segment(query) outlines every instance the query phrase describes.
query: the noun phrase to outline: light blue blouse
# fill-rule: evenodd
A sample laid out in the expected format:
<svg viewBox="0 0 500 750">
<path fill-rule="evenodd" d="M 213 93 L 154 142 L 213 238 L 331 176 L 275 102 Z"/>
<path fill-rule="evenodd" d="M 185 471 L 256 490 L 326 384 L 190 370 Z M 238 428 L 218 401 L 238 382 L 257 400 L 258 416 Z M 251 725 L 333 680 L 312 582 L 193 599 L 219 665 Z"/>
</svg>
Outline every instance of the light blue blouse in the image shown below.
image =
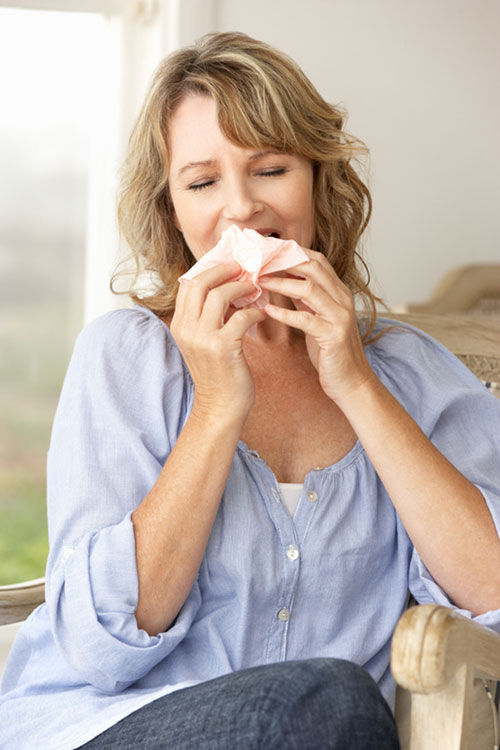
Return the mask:
<svg viewBox="0 0 500 750">
<path fill-rule="evenodd" d="M 48 459 L 48 509 L 51 550 L 47 570 L 47 601 L 30 616 L 18 635 L 5 671 L 0 702 L 0 748 L 66 750 L 80 746 L 133 711 L 164 694 L 241 668 L 284 660 L 324 656 L 354 660 L 369 671 L 391 703 L 394 691 L 389 665 L 391 635 L 411 591 L 418 601 L 451 604 L 417 555 L 388 496 L 359 442 L 335 465 L 309 473 L 293 520 L 281 501 L 276 478 L 263 460 L 240 441 L 202 565 L 192 590 L 172 628 L 154 638 L 137 628 L 134 615 L 138 591 L 131 513 L 153 485 L 189 414 L 193 393 L 192 381 L 167 327 L 145 308 L 106 313 L 80 333 L 64 384 L 54 424 Z M 482 491 L 500 530 L 500 403 L 458 360 L 430 337 L 405 327 L 391 331 L 365 349 L 372 368 L 440 450 Z M 477 616 L 478 621 L 500 631 L 500 611 Z"/>
</svg>

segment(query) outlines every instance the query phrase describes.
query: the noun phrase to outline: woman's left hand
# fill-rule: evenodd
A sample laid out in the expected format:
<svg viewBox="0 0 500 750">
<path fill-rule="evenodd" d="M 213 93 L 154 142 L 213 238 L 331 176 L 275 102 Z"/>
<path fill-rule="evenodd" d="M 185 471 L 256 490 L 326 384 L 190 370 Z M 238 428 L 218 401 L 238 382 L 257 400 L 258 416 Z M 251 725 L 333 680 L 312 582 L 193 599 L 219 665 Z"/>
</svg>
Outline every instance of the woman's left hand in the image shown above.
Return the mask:
<svg viewBox="0 0 500 750">
<path fill-rule="evenodd" d="M 323 390 L 344 412 L 387 492 L 412 542 L 430 573 L 457 606 L 477 614 L 500 608 L 499 577 L 490 573 L 500 567 L 500 546 L 494 522 L 481 492 L 458 471 L 435 447 L 405 409 L 375 375 L 367 362 L 358 330 L 352 295 L 320 253 L 306 250 L 311 260 L 288 271 L 294 278 L 269 277 L 259 282 L 264 289 L 290 297 L 296 309 L 287 309 L 273 305 L 265 306 L 267 316 L 304 331 L 310 358 L 317 369 Z"/>
<path fill-rule="evenodd" d="M 262 278 L 259 282 L 263 289 L 290 297 L 296 309 L 291 309 L 268 304 L 265 309 L 267 316 L 303 331 L 306 337 L 306 343 L 310 359 L 318 372 L 321 385 L 326 394 L 336 402 L 340 402 L 351 392 L 368 380 L 376 378 L 367 361 L 359 333 L 352 294 L 340 279 L 322 253 L 304 249 L 311 261 L 299 265 L 287 271 L 287 277 L 271 276 Z"/>
</svg>

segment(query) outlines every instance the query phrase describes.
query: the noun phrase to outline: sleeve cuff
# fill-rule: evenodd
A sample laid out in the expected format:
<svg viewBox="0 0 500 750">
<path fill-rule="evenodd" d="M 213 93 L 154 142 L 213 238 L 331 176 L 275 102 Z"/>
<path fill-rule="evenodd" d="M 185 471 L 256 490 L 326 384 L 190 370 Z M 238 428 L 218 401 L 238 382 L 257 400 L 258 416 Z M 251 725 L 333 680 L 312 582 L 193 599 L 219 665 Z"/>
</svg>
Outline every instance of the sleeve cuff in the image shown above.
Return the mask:
<svg viewBox="0 0 500 750">
<path fill-rule="evenodd" d="M 449 598 L 445 592 L 434 579 L 417 552 L 414 549 L 410 567 L 410 591 L 419 604 L 432 603 L 442 605 L 450 608 L 462 615 L 497 632 L 500 632 L 500 610 L 493 610 L 474 616 L 471 611 L 457 607 Z"/>
<path fill-rule="evenodd" d="M 51 585 L 51 604 L 53 627 L 57 642 L 72 666 L 90 683 L 104 692 L 119 692 L 146 674 L 181 642 L 189 630 L 201 602 L 198 584 L 194 586 L 174 624 L 167 632 L 152 636 L 137 627 L 135 613 L 138 597 L 138 585 L 135 558 L 135 540 L 132 522 L 129 513 L 120 523 L 86 536 L 75 549 L 65 547 Z"/>
</svg>

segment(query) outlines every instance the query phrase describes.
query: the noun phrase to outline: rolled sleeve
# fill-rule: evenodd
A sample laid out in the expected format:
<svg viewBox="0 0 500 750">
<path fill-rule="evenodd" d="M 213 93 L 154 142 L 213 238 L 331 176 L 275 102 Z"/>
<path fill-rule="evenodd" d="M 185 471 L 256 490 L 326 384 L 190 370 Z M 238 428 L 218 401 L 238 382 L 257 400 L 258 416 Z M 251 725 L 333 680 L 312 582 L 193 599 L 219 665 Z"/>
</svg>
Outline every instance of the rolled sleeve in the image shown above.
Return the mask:
<svg viewBox="0 0 500 750">
<path fill-rule="evenodd" d="M 448 393 L 448 403 L 439 416 L 430 436 L 432 441 L 448 459 L 481 493 L 487 504 L 497 532 L 500 538 L 500 401 L 490 394 L 479 381 L 474 381 L 469 390 L 458 389 L 451 398 Z M 500 609 L 486 612 L 476 616 L 469 611 L 456 606 L 436 582 L 424 564 L 416 550 L 414 549 L 410 569 L 410 588 L 415 598 L 421 603 L 433 602 L 450 607 L 481 624 L 500 632 Z"/>
<path fill-rule="evenodd" d="M 75 549 L 65 548 L 60 562 L 52 576 L 50 596 L 53 605 L 51 609 L 53 631 L 58 645 L 73 668 L 88 682 L 103 692 L 112 693 L 119 692 L 142 677 L 164 658 L 183 640 L 191 625 L 200 603 L 199 589 L 196 583 L 174 624 L 167 632 L 152 637 L 137 627 L 135 612 L 138 596 L 138 588 L 134 552 L 134 532 L 129 514 L 121 523 L 87 535 Z"/>
<path fill-rule="evenodd" d="M 424 564 L 416 550 L 413 551 L 410 567 L 409 587 L 412 594 L 419 604 L 431 603 L 438 604 L 448 607 L 484 626 L 488 627 L 500 633 L 500 609 L 488 611 L 479 615 L 475 615 L 470 611 L 456 606 L 449 598 L 446 593 L 436 582 Z"/>
<path fill-rule="evenodd" d="M 185 368 L 165 326 L 149 313 L 137 309 L 114 311 L 90 325 L 79 337 L 65 381 L 54 424 L 48 460 L 48 505 L 51 548 L 47 570 L 47 605 L 55 639 L 66 660 L 85 681 L 104 692 L 117 693 L 145 675 L 174 649 L 185 636 L 200 605 L 200 592 L 196 583 L 173 626 L 166 632 L 153 637 L 137 627 L 135 615 L 138 599 L 138 581 L 132 513 L 153 486 L 187 416 Z"/>
<path fill-rule="evenodd" d="M 446 404 L 439 413 L 429 436 L 431 440 L 446 457 L 481 493 L 486 502 L 499 536 L 500 530 L 500 401 L 490 394 L 480 382 L 474 379 L 468 382 L 469 388 L 460 387 L 450 388 L 446 396 Z M 434 579 L 417 552 L 413 550 L 410 568 L 410 590 L 419 603 L 435 603 L 450 607 L 481 624 L 500 632 L 500 609 L 486 612 L 476 616 L 469 611 L 456 606 Z M 468 379 L 468 372 L 463 375 Z"/>
<path fill-rule="evenodd" d="M 429 336 L 408 326 L 398 324 L 397 329 L 380 339 L 379 349 L 386 355 L 373 360 L 374 367 L 382 379 L 438 449 L 482 494 L 487 504 L 500 538 L 500 401 L 448 350 Z M 450 607 L 484 625 L 500 632 L 500 610 L 487 612 L 474 617 L 471 612 L 456 607 L 432 576 L 414 548 L 410 557 L 409 580 L 410 591 L 419 603 L 435 603 Z M 391 341 L 396 336 L 397 346 L 392 346 Z"/>
</svg>

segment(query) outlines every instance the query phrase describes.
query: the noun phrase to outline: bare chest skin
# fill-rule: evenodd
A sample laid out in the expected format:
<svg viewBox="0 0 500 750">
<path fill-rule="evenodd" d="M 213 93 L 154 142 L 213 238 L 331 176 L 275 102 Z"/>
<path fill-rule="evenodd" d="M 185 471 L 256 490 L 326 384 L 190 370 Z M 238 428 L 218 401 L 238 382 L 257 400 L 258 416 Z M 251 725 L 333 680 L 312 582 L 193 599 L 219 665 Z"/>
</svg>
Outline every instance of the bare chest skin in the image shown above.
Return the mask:
<svg viewBox="0 0 500 750">
<path fill-rule="evenodd" d="M 315 468 L 321 468 L 334 464 L 344 457 L 353 447 L 357 438 L 348 421 L 338 407 L 325 395 L 320 386 L 317 373 L 310 361 L 302 341 L 294 347 L 278 345 L 274 342 L 269 345 L 247 346 L 246 356 L 254 379 L 256 393 L 256 400 L 243 429 L 242 440 L 264 459 L 280 482 L 302 483 L 307 473 Z"/>
</svg>

